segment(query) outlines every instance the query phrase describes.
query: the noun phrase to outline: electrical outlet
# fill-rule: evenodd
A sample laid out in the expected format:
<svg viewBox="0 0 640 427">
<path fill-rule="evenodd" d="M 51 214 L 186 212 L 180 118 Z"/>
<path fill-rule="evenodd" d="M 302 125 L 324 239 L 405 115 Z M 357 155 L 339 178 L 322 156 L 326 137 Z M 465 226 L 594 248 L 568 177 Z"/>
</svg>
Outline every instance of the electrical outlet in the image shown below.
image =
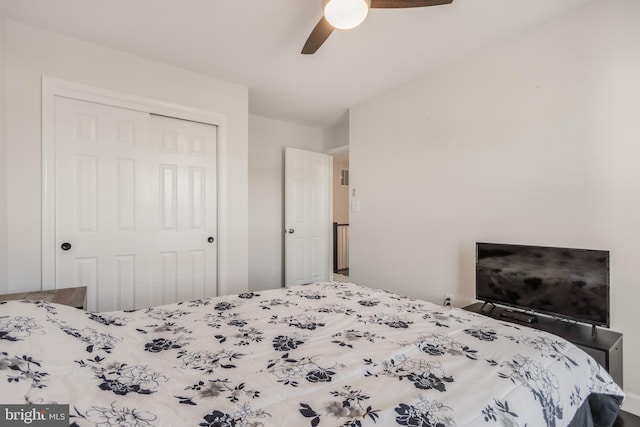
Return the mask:
<svg viewBox="0 0 640 427">
<path fill-rule="evenodd" d="M 444 307 L 452 307 L 454 302 L 454 295 L 449 293 L 445 293 L 444 295 L 443 304 Z"/>
</svg>

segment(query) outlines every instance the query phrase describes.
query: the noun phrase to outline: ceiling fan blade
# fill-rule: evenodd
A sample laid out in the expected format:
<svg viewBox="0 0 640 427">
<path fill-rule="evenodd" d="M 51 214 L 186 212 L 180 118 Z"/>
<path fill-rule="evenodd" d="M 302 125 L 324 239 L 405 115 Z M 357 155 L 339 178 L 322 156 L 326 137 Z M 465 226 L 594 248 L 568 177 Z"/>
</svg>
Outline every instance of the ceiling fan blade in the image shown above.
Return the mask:
<svg viewBox="0 0 640 427">
<path fill-rule="evenodd" d="M 320 20 L 316 25 L 309 36 L 301 52 L 303 54 L 312 54 L 316 52 L 320 46 L 324 43 L 334 30 L 335 28 L 328 22 L 324 16 Z"/>
<path fill-rule="evenodd" d="M 423 7 L 450 4 L 454 0 L 371 0 L 370 8 L 402 8 Z"/>
</svg>

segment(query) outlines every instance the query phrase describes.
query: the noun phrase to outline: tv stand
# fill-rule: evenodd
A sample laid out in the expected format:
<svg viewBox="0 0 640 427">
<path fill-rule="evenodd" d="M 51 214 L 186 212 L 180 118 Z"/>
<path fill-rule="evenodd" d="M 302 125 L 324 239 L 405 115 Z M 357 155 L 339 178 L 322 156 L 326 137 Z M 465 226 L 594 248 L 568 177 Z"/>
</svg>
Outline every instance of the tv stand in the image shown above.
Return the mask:
<svg viewBox="0 0 640 427">
<path fill-rule="evenodd" d="M 590 355 L 608 371 L 616 383 L 622 388 L 623 384 L 623 365 L 622 361 L 623 345 L 623 334 L 602 328 L 597 328 L 593 325 L 587 325 L 569 322 L 541 315 L 536 315 L 537 321 L 533 322 L 511 316 L 507 314 L 510 310 L 499 306 L 495 306 L 487 312 L 482 301 L 465 307 L 465 310 L 488 316 L 495 319 L 525 326 L 551 333 L 563 338 L 572 343 Z M 521 313 L 528 317 L 529 313 Z"/>
</svg>

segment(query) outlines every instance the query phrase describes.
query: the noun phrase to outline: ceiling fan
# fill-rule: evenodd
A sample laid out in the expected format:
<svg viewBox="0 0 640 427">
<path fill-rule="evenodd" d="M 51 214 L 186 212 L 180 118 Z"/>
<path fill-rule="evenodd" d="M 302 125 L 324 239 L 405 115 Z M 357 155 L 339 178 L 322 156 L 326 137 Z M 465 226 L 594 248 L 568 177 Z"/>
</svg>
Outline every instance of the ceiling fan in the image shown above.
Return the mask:
<svg viewBox="0 0 640 427">
<path fill-rule="evenodd" d="M 336 28 L 341 29 L 351 29 L 363 22 L 367 15 L 369 8 L 405 8 L 435 6 L 439 5 L 450 4 L 454 0 L 323 0 L 323 16 L 312 31 L 305 44 L 301 52 L 303 54 L 314 54 L 318 49 L 327 39 Z"/>
</svg>

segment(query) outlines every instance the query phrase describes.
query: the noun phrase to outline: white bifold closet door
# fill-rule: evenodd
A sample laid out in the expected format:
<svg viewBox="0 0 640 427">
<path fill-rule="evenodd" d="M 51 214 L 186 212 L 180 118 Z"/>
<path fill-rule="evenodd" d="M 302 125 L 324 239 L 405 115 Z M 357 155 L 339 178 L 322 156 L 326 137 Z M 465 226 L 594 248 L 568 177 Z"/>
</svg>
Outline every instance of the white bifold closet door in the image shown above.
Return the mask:
<svg viewBox="0 0 640 427">
<path fill-rule="evenodd" d="M 216 126 L 153 115 L 143 112 L 56 96 L 55 105 L 55 186 L 56 288 L 87 286 L 87 308 L 91 311 L 106 311 L 141 308 L 179 301 L 215 296 L 217 287 L 216 219 Z"/>
</svg>

